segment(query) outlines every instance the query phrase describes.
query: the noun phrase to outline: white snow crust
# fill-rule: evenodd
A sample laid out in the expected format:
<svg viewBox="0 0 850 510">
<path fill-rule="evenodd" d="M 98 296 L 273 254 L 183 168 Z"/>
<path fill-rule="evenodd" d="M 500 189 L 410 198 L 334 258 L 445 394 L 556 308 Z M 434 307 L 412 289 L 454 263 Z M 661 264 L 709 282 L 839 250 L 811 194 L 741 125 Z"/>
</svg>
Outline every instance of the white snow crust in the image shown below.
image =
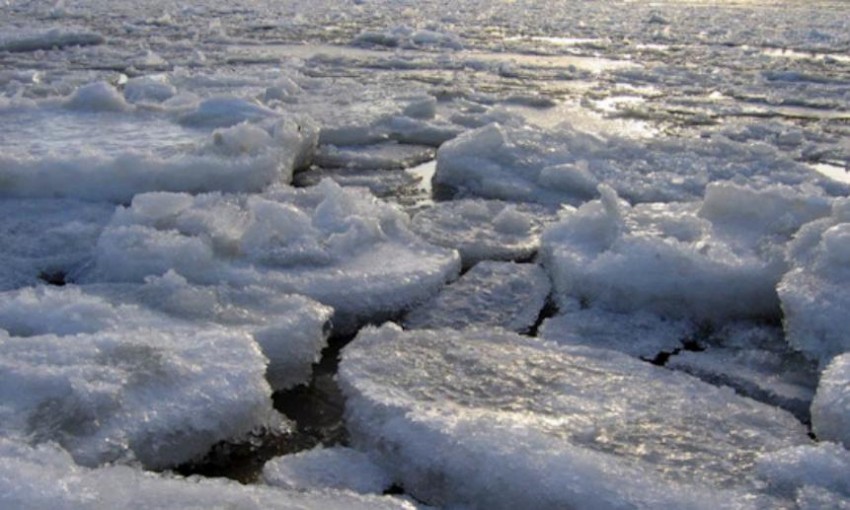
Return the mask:
<svg viewBox="0 0 850 510">
<path fill-rule="evenodd" d="M 131 304 L 115 304 L 74 287 L 58 290 L 43 287 L 7 292 L 0 296 L 0 376 L 0 424 L 2 436 L 25 438 L 38 443 L 50 441 L 59 443 L 82 465 L 93 466 L 105 463 L 138 461 L 147 467 L 163 468 L 201 457 L 216 442 L 245 435 L 261 428 L 277 429 L 282 423 L 280 416 L 272 409 L 271 390 L 264 376 L 267 362 L 253 338 L 243 331 L 176 320 Z"/>
<path fill-rule="evenodd" d="M 728 319 L 779 315 L 779 301 L 774 288 L 787 269 L 784 253 L 785 244 L 799 226 L 811 220 L 829 214 L 829 200 L 821 196 L 804 194 L 785 186 L 772 186 L 758 191 L 726 182 L 709 185 L 703 203 L 640 204 L 632 206 L 620 199 L 614 190 L 606 185 L 600 186 L 601 199 L 587 203 L 544 231 L 541 252 L 544 265 L 550 273 L 561 305 L 577 299 L 588 305 L 619 312 L 648 311 L 673 318 L 723 321 Z"/>
<path fill-rule="evenodd" d="M 0 507 L 24 510 L 58 509 L 67 510 L 125 509 L 134 510 L 190 510 L 194 509 L 283 510 L 411 510 L 415 508 L 412 504 L 390 497 L 366 496 L 344 491 L 322 491 L 296 492 L 259 485 L 246 486 L 230 480 L 194 477 L 184 478 L 166 474 L 147 473 L 125 466 L 109 466 L 92 469 L 76 465 L 67 453 L 51 444 L 31 446 L 5 438 L 0 438 Z"/>
<path fill-rule="evenodd" d="M 822 374 L 811 409 L 813 431 L 819 439 L 843 444 L 846 448 L 850 448 L 850 353 L 846 353 L 834 358 L 826 368 Z"/>
<path fill-rule="evenodd" d="M 318 186 L 302 189 L 280 187 L 259 196 L 209 194 L 195 197 L 186 194 L 158 193 L 137 195 L 129 207 L 119 209 L 99 240 L 96 266 L 88 278 L 95 281 L 143 281 L 146 276 L 164 274 L 171 269 L 193 283 L 210 284 L 225 282 L 238 286 L 259 285 L 280 292 L 303 294 L 334 308 L 334 327 L 341 331 L 348 330 L 359 322 L 397 313 L 435 294 L 445 282 L 456 277 L 460 267 L 458 253 L 426 244 L 409 230 L 407 215 L 394 207 L 378 201 L 362 190 L 343 189 L 332 181 L 324 180 Z"/>
</svg>

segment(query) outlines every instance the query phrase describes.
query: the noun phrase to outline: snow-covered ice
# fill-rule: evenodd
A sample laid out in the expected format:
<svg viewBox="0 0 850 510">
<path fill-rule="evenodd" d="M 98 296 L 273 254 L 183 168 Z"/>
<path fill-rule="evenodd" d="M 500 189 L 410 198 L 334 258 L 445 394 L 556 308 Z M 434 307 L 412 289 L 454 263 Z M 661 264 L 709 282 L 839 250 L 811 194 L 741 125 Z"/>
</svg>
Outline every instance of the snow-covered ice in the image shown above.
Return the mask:
<svg viewBox="0 0 850 510">
<path fill-rule="evenodd" d="M 774 288 L 787 269 L 784 253 L 785 245 L 801 224 L 829 214 L 830 200 L 817 194 L 805 194 L 786 186 L 771 186 L 758 191 L 727 182 L 710 184 L 702 202 L 629 204 L 621 199 L 611 187 L 600 184 L 601 199 L 586 203 L 544 231 L 541 252 L 544 265 L 550 273 L 561 305 L 576 299 L 587 305 L 619 312 L 649 311 L 674 318 L 720 321 L 737 318 L 778 317 L 780 304 Z"/>
<path fill-rule="evenodd" d="M 507 262 L 484 261 L 479 263 L 429 301 L 424 302 L 405 316 L 403 323 L 406 328 L 417 329 L 463 328 L 469 326 L 485 326 L 500 327 L 520 333 L 530 332 L 547 302 L 551 287 L 547 274 L 537 264 L 519 264 Z"/>
<path fill-rule="evenodd" d="M 684 344 L 694 333 L 694 326 L 690 321 L 678 319 L 666 319 L 650 312 L 618 313 L 595 308 L 582 309 L 577 305 L 574 310 L 569 310 L 547 319 L 542 323 L 539 334 L 542 339 L 564 345 L 581 345 L 615 350 L 648 360 L 652 360 L 662 353 L 669 354 L 682 349 Z"/>
<path fill-rule="evenodd" d="M 429 242 L 458 250 L 465 266 L 470 267 L 483 260 L 527 260 L 537 253 L 540 243 L 540 236 L 546 223 L 554 221 L 557 217 L 556 211 L 532 204 L 517 204 L 495 200 L 464 199 L 438 203 L 414 215 L 411 228 Z"/>
<path fill-rule="evenodd" d="M 789 495 L 794 495 L 797 490 L 804 488 L 821 488 L 833 493 L 833 497 L 840 498 L 845 505 L 850 504 L 850 480 L 846 475 L 850 468 L 850 451 L 834 443 L 824 442 L 816 445 L 808 445 L 793 447 L 768 453 L 759 458 L 756 467 L 758 474 L 768 482 L 773 489 Z"/>
<path fill-rule="evenodd" d="M 246 510 L 336 510 L 414 510 L 414 505 L 392 497 L 367 496 L 345 491 L 292 491 L 263 486 L 247 486 L 224 479 L 184 478 L 166 474 L 145 473 L 126 466 L 109 466 L 92 469 L 76 465 L 67 453 L 52 444 L 33 446 L 0 437 L 0 507 L 27 510 L 50 508 L 74 510 L 91 510 L 109 508 L 122 508 L 130 510 L 224 508 Z"/>
<path fill-rule="evenodd" d="M 846 353 L 834 358 L 822 374 L 811 409 L 813 431 L 819 439 L 843 444 L 846 448 L 850 448 L 850 353 Z"/>
<path fill-rule="evenodd" d="M 345 417 L 355 446 L 372 454 L 412 495 L 431 504 L 457 504 L 483 508 L 623 508 L 747 508 L 759 497 L 754 465 L 761 454 L 810 443 L 802 425 L 788 413 L 735 395 L 732 391 L 604 349 L 565 348 L 499 330 L 488 329 L 403 331 L 389 324 L 379 329 L 367 328 L 344 350 L 339 376 L 347 400 Z"/>
<path fill-rule="evenodd" d="M 850 199 L 840 199 L 835 202 L 831 216 L 810 223 L 802 227 L 788 247 L 788 255 L 792 268 L 779 282 L 778 291 L 782 305 L 784 325 L 790 345 L 824 365 L 834 356 L 850 350 L 850 337 L 846 334 L 849 326 L 847 311 L 850 307 L 850 295 L 847 291 L 847 285 L 850 281 Z"/>
<path fill-rule="evenodd" d="M 334 325 L 340 332 L 350 330 L 359 322 L 391 316 L 432 296 L 448 281 L 456 277 L 460 267 L 458 253 L 425 243 L 409 230 L 407 216 L 396 207 L 380 202 L 363 190 L 342 188 L 329 179 L 316 186 L 302 189 L 282 187 L 254 196 L 209 194 L 196 196 L 173 193 L 138 194 L 129 207 L 119 209 L 98 241 L 96 266 L 87 278 L 93 281 L 143 281 L 146 276 L 164 274 L 171 269 L 193 283 L 213 284 L 224 281 L 237 286 L 257 285 L 283 292 L 303 294 L 334 308 Z"/>
<path fill-rule="evenodd" d="M 320 448 L 276 458 L 266 463 L 263 469 L 263 481 L 269 485 L 293 490 L 342 489 L 364 494 L 380 494 L 391 487 L 392 481 L 388 474 L 373 462 L 367 454 L 347 447 L 340 447 Z"/>
<path fill-rule="evenodd" d="M 92 466 L 110 462 L 140 461 L 145 466 L 156 468 L 172 466 L 202 456 L 215 442 L 239 437 L 263 428 L 276 429 L 285 424 L 272 407 L 270 387 L 265 377 L 267 361 L 250 334 L 221 327 L 179 321 L 134 305 L 115 304 L 72 287 L 55 290 L 44 286 L 3 293 L 0 317 L 0 397 L 0 436 L 26 438 L 37 443 L 53 441 L 67 449 L 79 464 Z"/>
</svg>

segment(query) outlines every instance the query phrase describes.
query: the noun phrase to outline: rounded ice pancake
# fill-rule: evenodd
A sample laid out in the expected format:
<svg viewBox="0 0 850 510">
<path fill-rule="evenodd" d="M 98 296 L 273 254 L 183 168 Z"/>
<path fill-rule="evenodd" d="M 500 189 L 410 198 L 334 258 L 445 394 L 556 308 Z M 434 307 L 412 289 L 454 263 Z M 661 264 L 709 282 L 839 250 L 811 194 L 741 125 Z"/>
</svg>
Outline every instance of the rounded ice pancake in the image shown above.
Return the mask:
<svg viewBox="0 0 850 510">
<path fill-rule="evenodd" d="M 364 329 L 344 351 L 338 378 L 347 397 L 346 421 L 355 446 L 372 454 L 412 495 L 431 504 L 457 504 L 481 508 L 750 508 L 761 498 L 753 466 L 760 454 L 810 442 L 802 425 L 788 413 L 736 395 L 730 389 L 711 386 L 684 374 L 669 371 L 613 351 L 585 348 L 565 348 L 496 329 L 402 331 L 393 325 Z"/>
<path fill-rule="evenodd" d="M 514 204 L 496 200 L 463 199 L 447 202 L 439 202 L 413 216 L 411 228 L 429 242 L 449 248 L 457 249 L 461 254 L 464 266 L 470 267 L 483 260 L 528 260 L 535 254 L 540 244 L 540 237 L 544 225 L 555 220 L 558 216 L 554 210 L 531 204 Z"/>
<path fill-rule="evenodd" d="M 258 196 L 209 194 L 196 196 L 172 193 L 137 194 L 129 208 L 119 209 L 99 240 L 96 266 L 86 281 L 141 282 L 148 276 L 164 274 L 172 269 L 192 283 L 213 284 L 224 282 L 236 286 L 254 285 L 282 292 L 306 295 L 335 309 L 333 324 L 337 332 L 350 331 L 360 322 L 390 317 L 432 296 L 448 281 L 456 277 L 460 264 L 457 252 L 427 244 L 408 229 L 409 219 L 401 210 L 377 200 L 363 190 L 342 188 L 329 179 L 316 186 L 302 189 L 280 186 Z"/>
</svg>

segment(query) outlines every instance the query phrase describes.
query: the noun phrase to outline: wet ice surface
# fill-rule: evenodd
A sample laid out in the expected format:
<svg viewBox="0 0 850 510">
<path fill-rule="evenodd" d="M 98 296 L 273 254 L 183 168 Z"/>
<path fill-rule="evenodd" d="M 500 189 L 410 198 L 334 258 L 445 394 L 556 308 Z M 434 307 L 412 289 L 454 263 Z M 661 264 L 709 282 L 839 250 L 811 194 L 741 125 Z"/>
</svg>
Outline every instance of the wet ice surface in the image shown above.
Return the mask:
<svg viewBox="0 0 850 510">
<path fill-rule="evenodd" d="M 575 479 L 614 489 L 599 506 L 713 505 L 713 482 L 737 494 L 717 504 L 817 508 L 850 506 L 840 473 L 846 472 L 846 328 L 848 247 L 850 28 L 843 2 L 569 2 L 556 8 L 535 0 L 514 2 L 282 1 L 175 3 L 42 1 L 0 4 L 0 340 L 4 487 L 8 505 L 91 507 L 105 486 L 141 488 L 110 492 L 116 506 L 179 507 L 200 496 L 240 507 L 402 504 L 313 492 L 331 486 L 409 493 L 427 500 L 490 507 L 577 497 Z M 678 442 L 652 436 L 626 411 L 607 451 L 583 454 L 584 442 L 568 444 L 572 468 L 538 472 L 528 461 L 541 446 L 547 460 L 565 445 L 546 435 L 564 424 L 549 415 L 565 389 L 553 386 L 528 401 L 523 388 L 511 387 L 474 408 L 477 418 L 413 398 L 404 404 L 417 412 L 384 430 L 357 420 L 371 405 L 343 398 L 334 381 L 338 349 L 364 325 L 389 320 L 411 328 L 499 326 L 558 343 L 560 348 L 501 332 L 480 334 L 500 348 L 479 354 L 472 334 L 453 333 L 424 351 L 408 338 L 431 338 L 425 330 L 404 334 L 371 359 L 345 362 L 387 376 L 377 384 L 393 396 L 412 375 L 392 368 L 408 362 L 433 375 L 428 385 L 471 398 L 491 389 L 489 369 L 462 376 L 421 367 L 417 355 L 440 360 L 449 345 L 469 345 L 476 359 L 445 359 L 446 366 L 483 367 L 503 348 L 569 353 L 571 366 L 587 369 L 610 357 L 600 373 L 641 379 L 627 388 L 633 404 L 681 397 L 664 379 L 686 380 L 695 395 L 752 407 L 727 390 L 766 403 L 765 414 L 811 420 L 816 446 L 783 444 L 765 457 L 720 432 L 743 415 L 717 410 L 714 440 L 698 443 L 700 424 L 676 423 L 674 409 L 649 413 L 692 442 L 680 456 Z M 267 458 L 323 444 L 328 448 L 285 458 L 287 485 L 310 489 L 302 501 L 289 492 L 142 474 L 139 467 L 222 474 L 254 481 Z M 486 491 L 458 488 L 469 450 L 492 456 L 514 444 L 512 454 L 474 474 Z M 620 397 L 589 377 L 588 409 Z M 487 425 L 485 438 L 416 415 Z M 533 402 L 530 418 L 542 432 L 516 426 L 516 402 Z M 657 476 L 628 464 L 666 460 L 681 463 Z M 44 476 L 95 498 L 66 500 Z M 659 484 L 697 484 L 694 493 L 655 491 Z M 531 475 L 521 492 L 504 483 L 515 471 Z M 270 402 L 292 420 L 288 428 L 275 428 Z M 410 469 L 392 460 L 391 442 L 409 457 Z M 769 437 L 771 428 L 746 420 L 754 437 Z M 348 450 L 343 407 L 359 450 Z M 116 461 L 128 466 L 90 470 L 76 466 Z M 361 467 L 379 459 L 386 479 Z M 610 454 L 632 458 L 619 467 L 603 459 Z M 540 381 L 569 377 L 541 370 Z M 457 467 L 445 462 L 444 450 L 458 457 Z M 499 373 L 509 383 L 527 373 Z M 594 358 L 585 347 L 609 349 Z M 437 434 L 417 437 L 427 424 Z"/>
</svg>

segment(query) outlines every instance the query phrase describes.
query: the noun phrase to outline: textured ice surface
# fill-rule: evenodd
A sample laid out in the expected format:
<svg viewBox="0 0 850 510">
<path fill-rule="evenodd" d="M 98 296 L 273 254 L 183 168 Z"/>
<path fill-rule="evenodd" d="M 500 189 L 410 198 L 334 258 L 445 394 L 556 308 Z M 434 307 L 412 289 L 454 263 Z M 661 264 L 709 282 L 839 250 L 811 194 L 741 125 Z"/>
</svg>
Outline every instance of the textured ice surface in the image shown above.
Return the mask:
<svg viewBox="0 0 850 510">
<path fill-rule="evenodd" d="M 710 383 L 730 386 L 743 395 L 790 411 L 803 421 L 808 422 L 810 418 L 809 408 L 813 399 L 818 377 L 816 364 L 804 358 L 801 354 L 790 349 L 781 328 L 745 321 L 728 322 L 721 328 L 700 339 L 703 352 L 692 352 L 684 351 L 669 359 L 667 367 L 687 372 Z"/>
<path fill-rule="evenodd" d="M 407 314 L 403 322 L 405 328 L 416 329 L 463 328 L 469 326 L 487 326 L 500 327 L 520 333 L 528 332 L 533 327 L 546 303 L 551 287 L 548 276 L 538 265 L 485 261 L 479 263 L 429 301 L 425 302 Z"/>
<path fill-rule="evenodd" d="M 178 319 L 203 326 L 211 323 L 223 326 L 229 330 L 248 333 L 258 344 L 269 361 L 265 376 L 274 390 L 281 390 L 307 383 L 312 372 L 312 364 L 317 362 L 326 343 L 332 309 L 303 296 L 280 293 L 263 287 L 253 286 L 238 288 L 222 285 L 203 286 L 191 284 L 184 278 L 171 271 L 161 277 L 151 276 L 142 284 L 106 284 L 85 286 L 85 291 L 103 297 L 113 303 L 139 304 Z"/>
<path fill-rule="evenodd" d="M 316 130 L 303 129 L 297 119 L 267 115 L 262 126 L 239 122 L 256 119 L 245 113 L 242 100 L 219 99 L 214 108 L 202 103 L 196 110 L 186 114 L 194 125 L 210 126 L 207 131 L 180 126 L 166 115 L 145 109 L 135 110 L 120 93 L 106 83 L 98 82 L 80 88 L 66 100 L 64 109 L 46 104 L 0 108 L 0 121 L 6 126 L 8 135 L 0 138 L 0 197 L 65 197 L 122 202 L 128 202 L 134 194 L 149 191 L 182 191 L 194 193 L 208 191 L 256 192 L 275 182 L 290 182 L 292 173 L 315 148 Z"/>
<path fill-rule="evenodd" d="M 850 283 L 850 200 L 842 199 L 835 202 L 831 217 L 815 221 L 801 228 L 788 248 L 788 255 L 793 269 L 785 274 L 777 288 L 782 305 L 784 324 L 789 344 L 823 365 L 834 356 L 850 350 L 850 337 L 847 333 L 850 323 L 847 312 L 850 307 L 850 294 L 847 290 Z"/>
<path fill-rule="evenodd" d="M 845 354 L 835 357 L 822 374 L 811 409 L 813 431 L 819 439 L 843 444 L 846 448 L 850 448 L 850 352 Z"/>
<path fill-rule="evenodd" d="M 93 261 L 98 236 L 114 212 L 114 205 L 88 203 L 71 200 L 31 200 L 5 199 L 0 201 L 0 290 L 9 290 L 23 286 L 36 284 L 40 279 L 73 280 L 85 266 Z"/>
<path fill-rule="evenodd" d="M 346 447 L 338 447 L 324 448 L 320 447 L 315 449 L 272 459 L 263 467 L 263 481 L 269 485 L 293 490 L 328 489 L 342 489 L 365 494 L 373 493 L 380 494 L 391 486 L 391 480 L 389 475 L 369 459 L 368 454 Z"/>
<path fill-rule="evenodd" d="M 115 304 L 72 287 L 58 290 L 39 286 L 0 294 L 0 381 L 0 435 L 26 438 L 37 443 L 55 441 L 68 450 L 79 464 L 92 466 L 109 462 L 138 460 L 145 466 L 159 468 L 182 463 L 203 455 L 217 441 L 243 436 L 260 427 L 278 428 L 281 419 L 272 408 L 271 390 L 264 376 L 267 362 L 253 338 L 245 332 L 214 325 L 180 321 L 133 304 Z"/>
<path fill-rule="evenodd" d="M 758 474 L 768 482 L 772 490 L 788 495 L 793 495 L 800 489 L 806 487 L 816 487 L 832 492 L 832 496 L 842 501 L 844 505 L 850 504 L 850 478 L 846 477 L 850 469 L 850 452 L 837 444 L 825 442 L 815 445 L 798 446 L 768 453 L 759 458 L 756 467 Z M 838 508 L 830 506 L 823 506 L 820 508 Z"/>
<path fill-rule="evenodd" d="M 54 509 L 73 510 L 121 509 L 138 510 L 182 510 L 203 508 L 253 510 L 279 509 L 294 510 L 413 510 L 413 505 L 391 497 L 364 496 L 350 492 L 329 490 L 307 492 L 282 490 L 265 486 L 248 486 L 224 479 L 185 478 L 143 472 L 124 466 L 110 466 L 93 469 L 77 466 L 66 452 L 50 444 L 31 446 L 0 437 L 0 507 L 24 510 Z"/>
<path fill-rule="evenodd" d="M 806 195 L 784 186 L 773 186 L 757 191 L 726 182 L 709 185 L 703 203 L 639 204 L 631 207 L 606 185 L 600 186 L 601 200 L 589 202 L 544 231 L 541 253 L 544 265 L 550 273 L 561 304 L 575 298 L 588 305 L 620 312 L 644 310 L 668 316 L 715 320 L 743 317 L 779 316 L 779 303 L 775 286 L 787 268 L 784 253 L 785 243 L 801 224 L 829 213 L 829 200 L 815 195 Z"/>
<path fill-rule="evenodd" d="M 666 319 L 652 313 L 642 311 L 626 314 L 592 308 L 569 311 L 545 320 L 541 326 L 539 335 L 542 339 L 564 345 L 581 345 L 615 350 L 653 361 L 660 352 L 671 353 L 683 347 L 683 342 L 693 333 L 694 327 L 689 321 Z"/>
<path fill-rule="evenodd" d="M 541 233 L 545 224 L 554 220 L 556 216 L 553 210 L 529 204 L 514 204 L 496 200 L 465 199 L 438 203 L 414 215 L 411 228 L 429 242 L 458 250 L 465 266 L 470 267 L 482 260 L 523 260 L 531 258 L 539 247 Z"/>
<path fill-rule="evenodd" d="M 160 193 L 136 195 L 130 207 L 119 209 L 98 242 L 97 266 L 89 278 L 95 281 L 141 281 L 148 275 L 160 275 L 172 270 L 194 283 L 212 284 L 225 281 L 238 286 L 259 285 L 282 292 L 303 294 L 335 308 L 334 326 L 340 330 L 350 329 L 357 322 L 395 314 L 435 294 L 446 281 L 455 277 L 460 265 L 457 253 L 425 243 L 409 230 L 407 216 L 397 208 L 378 201 L 363 190 L 343 189 L 329 179 L 316 186 L 303 189 L 279 187 L 263 195 L 248 196 L 211 194 L 194 197 L 186 194 Z"/>
<path fill-rule="evenodd" d="M 464 504 L 479 508 L 727 508 L 746 508 L 751 504 L 757 482 L 753 468 L 759 454 L 808 443 L 804 428 L 788 413 L 735 395 L 731 390 L 711 386 L 689 376 L 666 370 L 606 349 L 564 348 L 499 330 L 481 329 L 403 332 L 392 325 L 364 331 L 344 350 L 338 378 L 348 400 L 345 419 L 356 446 L 377 455 L 381 463 L 414 496 L 432 504 Z"/>
<path fill-rule="evenodd" d="M 845 194 L 848 190 L 805 166 L 791 161 L 770 147 L 749 146 L 718 137 L 708 140 L 681 140 L 660 138 L 652 141 L 636 141 L 614 136 L 602 137 L 583 133 L 561 126 L 560 130 L 545 131 L 532 126 L 512 127 L 492 124 L 466 133 L 440 147 L 435 182 L 483 197 L 517 201 L 577 204 L 595 197 L 597 184 L 605 183 L 630 202 L 662 202 L 694 200 L 702 197 L 708 184 L 717 181 L 729 180 L 755 187 L 781 183 L 788 185 L 820 185 L 833 192 Z"/>
</svg>

